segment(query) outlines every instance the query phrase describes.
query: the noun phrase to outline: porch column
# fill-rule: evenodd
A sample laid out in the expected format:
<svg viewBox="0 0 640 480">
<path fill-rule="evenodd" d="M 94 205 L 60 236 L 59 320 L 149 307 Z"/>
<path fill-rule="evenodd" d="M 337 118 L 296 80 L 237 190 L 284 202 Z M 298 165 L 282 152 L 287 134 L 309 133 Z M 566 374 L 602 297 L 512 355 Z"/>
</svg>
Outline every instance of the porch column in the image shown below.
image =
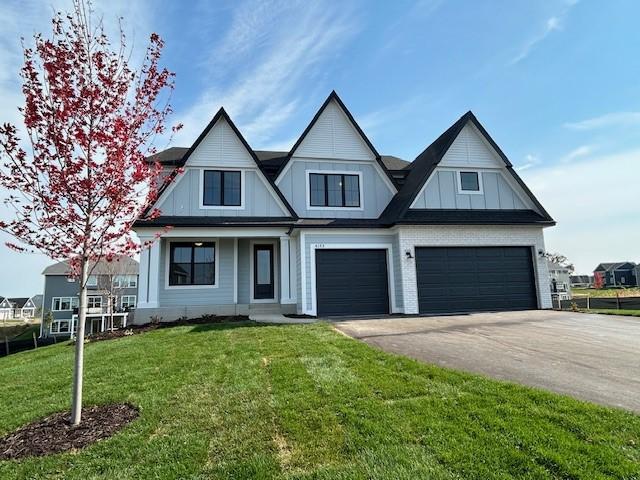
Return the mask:
<svg viewBox="0 0 640 480">
<path fill-rule="evenodd" d="M 158 306 L 159 283 L 160 261 L 160 245 L 161 239 L 157 239 L 149 249 L 149 253 L 148 284 L 147 308 L 157 308 Z"/>
<path fill-rule="evenodd" d="M 280 241 L 280 303 L 285 304 L 295 303 L 295 300 L 292 300 L 292 288 L 290 274 L 290 258 L 291 244 L 289 236 L 281 236 Z"/>
<path fill-rule="evenodd" d="M 138 308 L 158 308 L 158 302 L 160 247 L 161 238 L 152 243 L 151 247 L 142 250 L 140 258 L 138 291 Z M 152 238 L 140 237 L 142 243 Z"/>
</svg>

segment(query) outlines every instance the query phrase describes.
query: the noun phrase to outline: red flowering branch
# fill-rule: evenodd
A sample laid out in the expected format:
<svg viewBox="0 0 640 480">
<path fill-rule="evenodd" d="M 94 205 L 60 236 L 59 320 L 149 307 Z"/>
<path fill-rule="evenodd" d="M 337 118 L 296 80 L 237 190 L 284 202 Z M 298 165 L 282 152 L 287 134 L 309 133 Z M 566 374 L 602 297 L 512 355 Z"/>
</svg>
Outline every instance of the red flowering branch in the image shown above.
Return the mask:
<svg viewBox="0 0 640 480">
<path fill-rule="evenodd" d="M 91 5 L 81 0 L 74 0 L 74 10 L 68 14 L 57 13 L 53 18 L 50 38 L 36 33 L 33 47 L 23 47 L 24 63 L 20 73 L 25 103 L 21 110 L 27 137 L 22 145 L 16 126 L 6 123 L 0 127 L 0 186 L 7 192 L 2 200 L 13 214 L 11 218 L 0 220 L 0 228 L 18 240 L 7 245 L 19 251 L 29 248 L 43 252 L 52 258 L 70 260 L 75 275 L 80 278 L 80 318 L 77 343 L 83 344 L 86 288 L 89 267 L 104 258 L 109 260 L 117 255 L 131 255 L 143 247 L 136 242 L 131 232 L 132 223 L 152 205 L 158 194 L 159 165 L 147 162 L 146 158 L 154 153 L 153 139 L 166 133 L 165 120 L 172 111 L 169 102 L 174 85 L 174 74 L 159 65 L 164 41 L 156 34 L 152 34 L 141 66 L 137 69 L 130 66 L 126 54 L 126 38 L 120 29 L 119 45 L 113 47 L 104 31 L 102 20 L 92 26 Z M 82 373 L 80 357 L 80 391 Z"/>
</svg>

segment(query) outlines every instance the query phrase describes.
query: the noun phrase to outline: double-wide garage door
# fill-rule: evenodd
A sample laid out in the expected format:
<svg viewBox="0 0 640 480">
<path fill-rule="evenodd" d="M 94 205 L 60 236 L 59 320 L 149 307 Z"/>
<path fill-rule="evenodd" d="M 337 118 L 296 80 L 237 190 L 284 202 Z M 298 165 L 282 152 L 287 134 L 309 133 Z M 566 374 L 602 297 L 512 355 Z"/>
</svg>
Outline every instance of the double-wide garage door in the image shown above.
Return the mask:
<svg viewBox="0 0 640 480">
<path fill-rule="evenodd" d="M 316 288 L 317 312 L 319 316 L 369 315 L 389 314 L 389 300 L 387 266 L 387 254 L 385 249 L 342 249 L 338 250 L 324 249 L 317 249 L 316 254 Z"/>
<path fill-rule="evenodd" d="M 537 308 L 537 300 L 531 250 L 527 247 L 421 247 L 415 249 L 419 306 L 420 313 L 445 313 L 531 309 Z"/>
</svg>

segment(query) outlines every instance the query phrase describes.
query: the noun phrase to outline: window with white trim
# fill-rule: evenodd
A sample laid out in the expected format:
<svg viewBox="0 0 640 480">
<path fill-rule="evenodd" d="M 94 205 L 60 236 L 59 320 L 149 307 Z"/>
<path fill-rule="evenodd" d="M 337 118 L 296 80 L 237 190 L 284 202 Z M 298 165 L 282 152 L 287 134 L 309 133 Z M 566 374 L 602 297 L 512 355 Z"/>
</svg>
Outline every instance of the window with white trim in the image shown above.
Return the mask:
<svg viewBox="0 0 640 480">
<path fill-rule="evenodd" d="M 90 308 L 101 308 L 102 306 L 102 297 L 100 296 L 89 296 L 87 299 L 87 307 Z"/>
<path fill-rule="evenodd" d="M 51 324 L 50 329 L 51 334 L 68 333 L 70 332 L 70 321 L 68 320 L 54 320 Z"/>
<path fill-rule="evenodd" d="M 458 187 L 458 193 L 482 193 L 482 177 L 481 172 L 477 171 L 457 171 Z"/>
<path fill-rule="evenodd" d="M 203 197 L 202 201 L 204 206 L 241 206 L 241 188 L 242 190 L 241 180 L 242 176 L 240 171 L 209 170 L 205 170 L 203 178 Z"/>
<path fill-rule="evenodd" d="M 113 278 L 113 286 L 116 288 L 137 288 L 137 275 L 118 275 Z"/>
<path fill-rule="evenodd" d="M 52 297 L 52 311 L 70 311 L 79 306 L 79 302 L 78 297 Z"/>
<path fill-rule="evenodd" d="M 87 280 L 87 284 L 86 282 L 87 287 L 97 287 L 98 285 L 98 279 L 97 275 L 90 275 Z"/>
<path fill-rule="evenodd" d="M 309 205 L 312 207 L 360 207 L 360 184 L 359 175 L 354 174 L 309 173 Z"/>
<path fill-rule="evenodd" d="M 125 295 L 121 296 L 121 306 L 123 309 L 126 308 L 135 308 L 136 306 L 136 295 Z"/>
</svg>

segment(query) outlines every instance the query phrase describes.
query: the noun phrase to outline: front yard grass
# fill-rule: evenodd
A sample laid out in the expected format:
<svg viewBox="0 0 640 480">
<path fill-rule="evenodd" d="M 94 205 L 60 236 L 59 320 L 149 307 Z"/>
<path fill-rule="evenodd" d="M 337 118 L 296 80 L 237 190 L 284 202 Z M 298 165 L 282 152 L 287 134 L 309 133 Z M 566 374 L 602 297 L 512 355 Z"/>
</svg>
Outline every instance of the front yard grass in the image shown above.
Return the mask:
<svg viewBox="0 0 640 480">
<path fill-rule="evenodd" d="M 116 435 L 80 451 L 0 463 L 0 478 L 187 478 L 388 479 L 599 478 L 636 479 L 640 477 L 640 417 L 628 412 L 601 407 L 539 390 L 436 367 L 383 352 L 335 332 L 329 324 L 261 326 L 249 324 L 184 326 L 86 345 L 85 404 L 129 402 L 140 407 L 140 417 Z M 73 347 L 61 344 L 0 359 L 0 436 L 38 418 L 69 408 Z"/>
</svg>

